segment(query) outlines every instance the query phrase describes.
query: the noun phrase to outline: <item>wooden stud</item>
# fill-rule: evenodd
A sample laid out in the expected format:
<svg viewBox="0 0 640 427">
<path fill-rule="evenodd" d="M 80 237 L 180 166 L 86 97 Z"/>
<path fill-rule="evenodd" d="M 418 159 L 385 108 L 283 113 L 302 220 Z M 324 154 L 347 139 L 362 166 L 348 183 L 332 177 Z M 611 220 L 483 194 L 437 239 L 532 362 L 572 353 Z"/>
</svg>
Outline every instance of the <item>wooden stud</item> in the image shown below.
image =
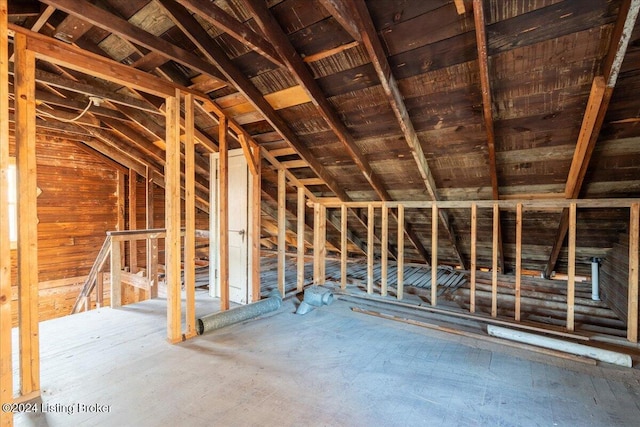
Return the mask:
<svg viewBox="0 0 640 427">
<path fill-rule="evenodd" d="M 181 254 L 181 231 L 180 156 L 180 92 L 176 90 L 175 96 L 166 98 L 166 152 L 165 175 L 165 225 L 166 229 L 165 248 L 165 261 L 166 269 L 165 280 L 167 292 L 167 335 L 169 342 L 174 343 L 182 341 L 181 310 L 181 276 L 180 272 Z"/>
<path fill-rule="evenodd" d="M 344 204 L 341 207 L 341 267 L 341 284 L 340 286 L 342 290 L 346 290 L 347 280 L 347 271 L 348 249 L 347 243 L 348 221 L 347 214 L 348 216 L 347 208 Z"/>
<path fill-rule="evenodd" d="M 110 302 L 111 308 L 117 308 L 122 306 L 122 289 L 121 274 L 122 270 L 121 257 L 121 242 L 111 238 L 110 272 Z"/>
<path fill-rule="evenodd" d="M 219 123 L 219 228 L 219 246 L 220 302 L 220 311 L 229 310 L 229 238 L 228 234 L 229 226 L 228 205 L 229 201 L 228 184 L 228 144 L 227 140 L 228 128 L 227 118 L 221 115 Z"/>
<path fill-rule="evenodd" d="M 432 247 L 431 275 L 431 303 L 432 307 L 437 305 L 437 277 L 438 255 L 438 227 L 439 223 L 438 214 L 438 207 L 435 203 L 432 206 L 432 231 L 431 235 Z"/>
<path fill-rule="evenodd" d="M 284 170 L 280 169 L 278 172 L 278 198 L 277 202 L 278 216 L 278 228 L 277 269 L 277 284 L 283 298 L 285 294 L 285 276 L 286 262 L 285 258 L 286 248 L 286 178 Z"/>
<path fill-rule="evenodd" d="M 304 278 L 305 260 L 305 188 L 301 186 L 297 187 L 297 291 L 302 292 L 304 286 L 305 276 Z"/>
<path fill-rule="evenodd" d="M 157 265 L 157 239 L 147 238 L 146 247 L 146 267 L 147 271 L 146 275 L 150 285 L 149 298 L 155 298 L 158 296 Z M 146 207 L 145 211 L 146 217 L 145 219 L 146 229 L 154 229 L 154 202 L 155 196 L 154 185 L 149 168 L 147 167 L 146 179 L 145 183 L 146 189 Z M 153 255 L 154 253 L 153 248 L 155 247 L 155 260 Z"/>
<path fill-rule="evenodd" d="M 492 300 L 491 317 L 497 317 L 497 281 L 498 269 L 499 223 L 499 205 L 495 202 L 493 205 L 493 220 L 492 259 Z"/>
<path fill-rule="evenodd" d="M 320 252 L 319 256 L 320 260 L 320 278 L 319 284 L 324 286 L 326 279 L 326 255 L 327 251 L 326 238 L 326 208 L 324 205 L 320 205 L 319 220 L 319 236 Z"/>
<path fill-rule="evenodd" d="M 38 271 L 37 194 L 35 96 L 35 54 L 28 50 L 26 37 L 17 34 L 14 39 L 15 49 L 15 128 L 18 210 L 18 245 L 17 250 L 18 266 L 19 322 L 21 395 L 27 395 L 40 390 L 39 332 L 38 317 Z"/>
<path fill-rule="evenodd" d="M 3 141 L 0 145 L 0 360 L 0 403 L 11 402 L 13 398 L 12 338 L 11 281 L 11 264 L 8 207 L 8 178 L 7 173 L 9 162 L 9 144 L 4 142 L 9 140 L 9 96 L 0 96 L 0 141 Z M 8 64 L 9 60 L 8 43 L 2 42 L 0 46 L 0 93 L 9 94 L 9 83 Z M 8 37 L 7 23 L 8 19 L 7 0 L 0 0 L 0 40 L 7 41 Z M 0 426 L 13 426 L 13 412 L 0 411 Z"/>
<path fill-rule="evenodd" d="M 320 232 L 319 228 L 320 216 L 320 203 L 314 203 L 314 225 L 313 229 L 314 233 L 313 252 L 313 281 L 314 285 L 319 284 L 320 278 Z"/>
<path fill-rule="evenodd" d="M 367 233 L 367 293 L 372 295 L 373 291 L 373 284 L 374 278 L 373 273 L 374 251 L 374 229 L 375 225 L 374 220 L 374 208 L 372 204 L 369 204 L 367 208 L 368 210 Z"/>
<path fill-rule="evenodd" d="M 405 214 L 404 209 L 404 205 L 398 205 L 398 226 L 397 237 L 398 235 L 397 244 L 397 300 L 403 300 L 404 278 L 404 216 Z"/>
<path fill-rule="evenodd" d="M 381 242 L 381 296 L 387 296 L 388 270 L 388 209 L 385 204 L 381 209 L 381 215 L 382 219 L 381 230 L 382 237 Z"/>
<path fill-rule="evenodd" d="M 575 267 L 576 245 L 576 204 L 572 202 L 570 206 L 569 217 L 568 253 L 568 269 L 567 292 L 567 330 L 574 331 L 575 327 L 574 321 L 575 307 Z"/>
<path fill-rule="evenodd" d="M 126 226 L 125 221 L 126 196 L 125 187 L 125 179 L 126 177 L 125 173 L 117 171 L 117 188 L 116 192 L 117 204 L 117 215 L 116 230 L 120 231 L 125 230 Z M 121 266 L 125 265 L 126 260 L 125 257 L 125 242 L 121 240 L 120 247 L 120 253 L 121 261 L 120 259 Z"/>
<path fill-rule="evenodd" d="M 639 276 L 640 218 L 640 203 L 635 203 L 631 206 L 630 213 L 629 242 L 629 268 L 628 291 L 627 333 L 627 339 L 631 342 L 638 343 L 638 312 Z"/>
<path fill-rule="evenodd" d="M 136 217 L 137 215 L 137 174 L 135 170 L 129 169 L 128 174 L 129 190 L 128 205 L 129 229 L 133 230 L 137 229 Z M 129 266 L 129 271 L 134 274 L 138 272 L 137 247 L 137 241 L 133 239 L 129 241 L 129 258 L 128 262 Z M 134 301 L 136 302 L 140 301 L 140 289 L 136 287 L 134 290 Z"/>
<path fill-rule="evenodd" d="M 521 287 L 522 265 L 522 203 L 518 203 L 516 210 L 516 249 L 515 272 L 515 321 L 521 321 Z"/>
<path fill-rule="evenodd" d="M 186 298 L 186 308 L 185 312 L 186 322 L 186 338 L 191 338 L 197 334 L 196 329 L 195 295 L 196 279 L 195 274 L 196 240 L 195 231 L 196 227 L 195 186 L 195 150 L 194 117 L 194 100 L 192 94 L 186 94 L 184 99 L 185 121 L 185 138 L 184 142 L 185 148 L 184 158 L 185 166 L 185 224 L 184 247 L 184 283 Z"/>
<path fill-rule="evenodd" d="M 471 206 L 471 243 L 470 252 L 471 256 L 470 265 L 470 312 L 475 313 L 476 303 L 475 293 L 476 291 L 476 281 L 477 259 L 477 204 L 473 203 Z"/>
<path fill-rule="evenodd" d="M 260 147 L 254 144 L 252 148 L 252 152 L 254 163 L 256 167 L 256 172 L 252 177 L 252 232 L 251 240 L 252 250 L 252 255 L 251 260 L 252 264 L 251 285 L 251 301 L 255 302 L 260 300 L 261 276 L 260 244 L 261 226 L 261 195 L 261 152 Z"/>
<path fill-rule="evenodd" d="M 100 270 L 96 275 L 96 286 L 95 284 L 96 292 L 96 307 L 99 308 L 103 306 L 104 302 L 104 275 Z"/>
</svg>

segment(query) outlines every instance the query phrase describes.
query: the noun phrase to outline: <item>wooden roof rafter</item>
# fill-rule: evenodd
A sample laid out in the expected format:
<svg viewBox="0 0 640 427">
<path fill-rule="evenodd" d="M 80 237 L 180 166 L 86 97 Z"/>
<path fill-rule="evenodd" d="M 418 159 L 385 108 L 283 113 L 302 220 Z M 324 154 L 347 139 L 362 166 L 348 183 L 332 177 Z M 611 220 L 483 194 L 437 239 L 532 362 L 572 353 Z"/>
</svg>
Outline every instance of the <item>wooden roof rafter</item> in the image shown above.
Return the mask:
<svg viewBox="0 0 640 427">
<path fill-rule="evenodd" d="M 375 69 L 391 107 L 418 168 L 428 194 L 432 200 L 438 200 L 437 187 L 407 109 L 403 98 L 379 38 L 364 0 L 354 0 L 344 4 L 344 10 L 349 10 L 351 18 L 359 29 L 362 36 L 362 43 L 366 49 Z M 467 265 L 460 252 L 454 232 L 449 222 L 446 211 L 440 210 L 438 216 L 455 253 L 456 259 L 463 268 Z M 338 3 L 343 0 L 331 0 Z"/>
<path fill-rule="evenodd" d="M 260 54 L 276 65 L 282 67 L 284 66 L 281 57 L 271 44 L 271 43 L 255 32 L 245 24 L 236 19 L 214 3 L 190 0 L 158 0 L 165 9 L 172 9 L 176 2 L 198 15 L 213 25 L 221 29 L 238 41 Z"/>
<path fill-rule="evenodd" d="M 194 54 L 179 47 L 134 25 L 127 21 L 84 0 L 41 0 L 45 3 L 65 12 L 76 16 L 93 25 L 117 35 L 132 43 L 136 44 L 177 62 L 193 70 L 206 74 L 223 82 L 227 81 L 215 66 Z"/>
<path fill-rule="evenodd" d="M 485 127 L 487 138 L 487 151 L 492 193 L 492 198 L 497 201 L 500 198 L 499 193 L 495 144 L 495 137 L 493 107 L 489 69 L 488 49 L 486 31 L 483 2 L 482 0 L 473 0 L 473 11 L 474 17 L 478 58 L 483 106 L 483 114 Z M 505 272 L 504 255 L 502 237 L 502 228 L 499 222 L 498 227 L 498 247 L 499 265 L 502 271 Z M 459 3 L 462 3 L 463 14 L 466 11 L 464 1 L 460 0 L 456 5 L 460 14 Z"/>
<path fill-rule="evenodd" d="M 565 198 L 570 199 L 578 198 L 610 102 L 617 79 L 640 9 L 640 0 L 624 0 L 620 8 L 612 36 L 609 50 L 603 64 L 602 74 L 594 78 L 569 172 L 565 187 Z M 556 265 L 569 228 L 569 211 L 566 207 L 563 211 L 549 258 L 543 273 L 545 277 L 550 277 Z"/>
<path fill-rule="evenodd" d="M 320 115 L 329 126 L 381 200 L 391 200 L 391 197 L 382 181 L 374 171 L 358 146 L 350 132 L 330 104 L 302 58 L 295 49 L 280 26 L 270 12 L 265 3 L 260 0 L 244 0 L 245 4 L 264 33 L 268 36 L 276 50 L 284 60 L 286 67 L 306 92 Z M 409 224 L 404 224 L 409 240 L 420 254 L 426 261 L 430 259 L 426 250 Z"/>
</svg>

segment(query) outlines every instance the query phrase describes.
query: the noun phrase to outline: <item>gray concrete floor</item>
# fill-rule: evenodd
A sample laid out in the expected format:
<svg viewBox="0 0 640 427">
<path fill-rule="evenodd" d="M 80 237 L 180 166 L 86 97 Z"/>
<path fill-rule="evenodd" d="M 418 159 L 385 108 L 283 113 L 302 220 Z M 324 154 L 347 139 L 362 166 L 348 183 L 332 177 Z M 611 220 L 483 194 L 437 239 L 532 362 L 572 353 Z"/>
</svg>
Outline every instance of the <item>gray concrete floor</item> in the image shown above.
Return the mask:
<svg viewBox="0 0 640 427">
<path fill-rule="evenodd" d="M 18 426 L 360 426 L 637 426 L 640 419 L 640 376 L 637 369 L 617 369 L 606 366 L 581 366 L 550 357 L 516 352 L 503 347 L 351 312 L 349 304 L 341 300 L 303 316 L 295 316 L 295 302 L 286 300 L 280 311 L 174 345 L 166 343 L 165 300 L 157 299 L 114 310 L 106 308 L 41 323 L 42 401 L 51 412 L 34 416 L 20 413 L 15 419 Z M 199 295 L 198 311 L 216 311 L 217 303 Z M 79 411 L 78 405 L 104 405 L 105 413 Z"/>
</svg>

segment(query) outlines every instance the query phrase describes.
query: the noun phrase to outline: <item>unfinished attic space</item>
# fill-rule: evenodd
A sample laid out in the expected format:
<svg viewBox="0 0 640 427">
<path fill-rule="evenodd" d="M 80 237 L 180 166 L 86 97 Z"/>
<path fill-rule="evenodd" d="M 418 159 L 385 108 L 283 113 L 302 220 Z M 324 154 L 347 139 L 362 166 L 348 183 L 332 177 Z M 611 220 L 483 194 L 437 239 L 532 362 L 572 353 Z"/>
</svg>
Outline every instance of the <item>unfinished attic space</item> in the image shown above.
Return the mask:
<svg viewBox="0 0 640 427">
<path fill-rule="evenodd" d="M 637 426 L 640 419 L 639 273 L 640 207 L 640 0 L 0 0 L 0 426 L 210 426 L 214 425 L 309 426 Z"/>
</svg>

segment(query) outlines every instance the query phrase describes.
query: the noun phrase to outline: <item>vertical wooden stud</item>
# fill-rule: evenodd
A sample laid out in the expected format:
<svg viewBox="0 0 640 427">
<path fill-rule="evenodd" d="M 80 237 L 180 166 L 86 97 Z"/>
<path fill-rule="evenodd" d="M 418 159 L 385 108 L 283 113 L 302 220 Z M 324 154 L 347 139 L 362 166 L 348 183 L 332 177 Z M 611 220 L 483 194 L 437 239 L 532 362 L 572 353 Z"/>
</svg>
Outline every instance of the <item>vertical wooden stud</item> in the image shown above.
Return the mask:
<svg viewBox="0 0 640 427">
<path fill-rule="evenodd" d="M 574 319 L 575 301 L 575 266 L 576 244 L 576 203 L 571 203 L 569 211 L 569 223 L 568 246 L 568 269 L 567 292 L 567 330 L 572 331 L 575 329 Z"/>
<path fill-rule="evenodd" d="M 181 193 L 181 179 L 180 168 L 181 164 L 180 133 L 180 91 L 176 90 L 175 96 L 166 98 L 166 152 L 165 175 L 165 225 L 166 229 L 165 246 L 165 255 L 166 273 L 165 278 L 167 293 L 167 334 L 169 342 L 174 343 L 182 341 L 181 308 L 181 276 L 180 272 L 181 256 Z"/>
<path fill-rule="evenodd" d="M 347 226 L 348 222 L 347 215 L 347 206 L 343 204 L 341 207 L 341 286 L 342 291 L 346 289 L 347 281 L 347 263 L 348 257 L 347 234 L 348 229 Z"/>
<path fill-rule="evenodd" d="M 186 319 L 186 338 L 190 338 L 196 335 L 195 291 L 196 281 L 195 275 L 196 239 L 195 234 L 196 230 L 195 185 L 195 171 L 194 104 L 193 95 L 189 93 L 184 97 L 185 121 L 185 138 L 184 142 L 185 148 L 185 224 L 184 247 L 184 283 L 186 299 L 185 315 Z"/>
<path fill-rule="evenodd" d="M 148 298 L 156 298 L 158 295 L 157 264 L 157 239 L 147 238 L 146 245 L 146 273 L 150 286 Z M 146 173 L 146 183 L 145 181 L 146 196 L 145 223 L 146 229 L 153 229 L 155 225 L 154 220 L 154 204 L 155 194 L 154 185 L 150 170 L 147 166 Z M 155 260 L 154 262 L 153 251 L 155 245 Z"/>
<path fill-rule="evenodd" d="M 118 170 L 117 175 L 117 190 L 116 194 L 117 200 L 117 219 L 116 230 L 121 231 L 126 229 L 125 219 L 126 197 L 125 187 L 126 175 Z M 123 267 L 126 261 L 125 256 L 125 241 L 120 239 L 120 255 L 121 259 L 120 262 Z"/>
<path fill-rule="evenodd" d="M 305 262 L 305 238 L 304 234 L 305 228 L 305 194 L 303 185 L 297 188 L 297 292 L 303 292 L 305 278 L 304 276 Z"/>
<path fill-rule="evenodd" d="M 11 402 L 13 397 L 12 337 L 11 282 L 11 265 L 8 210 L 9 203 L 8 198 L 8 192 L 9 144 L 4 142 L 9 140 L 9 96 L 0 96 L 0 148 L 0 362 L 0 404 Z M 7 0 L 0 0 L 0 40 L 4 41 L 0 43 L 0 93 L 5 94 L 9 93 L 8 55 L 8 31 L 7 27 L 8 17 Z M 0 426 L 11 426 L 13 422 L 13 412 L 0 411 Z"/>
<path fill-rule="evenodd" d="M 122 269 L 121 258 L 121 241 L 112 237 L 111 242 L 110 269 L 110 302 L 111 308 L 117 308 L 122 306 L 122 296 L 121 273 Z"/>
<path fill-rule="evenodd" d="M 405 222 L 404 217 L 404 205 L 399 204 L 398 207 L 398 213 L 397 250 L 397 299 L 402 301 L 403 297 L 404 277 L 404 226 Z"/>
<path fill-rule="evenodd" d="M 129 225 L 129 230 L 137 230 L 137 223 L 136 219 L 137 215 L 137 174 L 134 169 L 129 169 L 128 179 L 129 187 L 128 209 Z M 137 243 L 135 239 L 129 240 L 129 271 L 134 274 L 138 272 Z M 135 302 L 140 301 L 140 288 L 136 287 L 133 288 Z"/>
<path fill-rule="evenodd" d="M 631 342 L 638 343 L 638 306 L 639 284 L 639 277 L 640 217 L 640 203 L 633 203 L 630 210 L 629 263 L 628 296 L 627 329 L 627 339 Z"/>
<path fill-rule="evenodd" d="M 320 266 L 319 264 L 320 271 L 319 284 L 324 286 L 326 278 L 326 206 L 320 204 L 319 230 L 320 238 L 319 236 L 320 252 Z"/>
<path fill-rule="evenodd" d="M 432 251 L 431 274 L 431 305 L 436 307 L 437 303 L 437 278 L 438 256 L 438 228 L 439 224 L 438 211 L 438 207 L 435 202 L 432 205 L 432 232 L 431 236 L 432 244 Z"/>
<path fill-rule="evenodd" d="M 319 203 L 314 203 L 314 211 L 313 234 L 313 281 L 314 285 L 319 284 L 320 276 L 320 245 L 319 241 L 320 237 L 319 230 L 320 207 Z"/>
<path fill-rule="evenodd" d="M 381 246 L 381 296 L 387 296 L 388 274 L 388 207 L 384 203 L 381 209 L 382 224 L 381 225 L 381 241 L 382 239 Z"/>
<path fill-rule="evenodd" d="M 474 314 L 476 307 L 476 282 L 477 260 L 477 204 L 473 203 L 471 206 L 471 235 L 470 258 L 471 256 L 470 265 L 470 312 Z"/>
<path fill-rule="evenodd" d="M 497 317 L 497 281 L 498 265 L 499 231 L 499 205 L 495 202 L 493 205 L 493 224 L 492 231 L 493 229 L 492 250 L 492 300 L 491 317 Z"/>
<path fill-rule="evenodd" d="M 99 308 L 103 306 L 104 302 L 104 274 L 100 271 L 98 271 L 96 275 L 96 307 Z"/>
<path fill-rule="evenodd" d="M 515 263 L 516 261 L 515 275 L 515 321 L 521 321 L 521 286 L 522 264 L 522 211 L 523 207 L 522 203 L 518 203 L 516 207 L 516 256 Z"/>
<path fill-rule="evenodd" d="M 367 294 L 373 294 L 374 269 L 373 267 L 374 259 L 374 229 L 375 225 L 374 218 L 374 209 L 373 205 L 369 204 L 368 207 L 367 240 Z"/>
<path fill-rule="evenodd" d="M 14 39 L 15 49 L 15 75 L 14 79 L 15 95 L 15 121 L 18 211 L 18 245 L 17 249 L 18 267 L 19 318 L 21 395 L 27 395 L 39 391 L 40 387 L 39 338 L 38 311 L 38 299 L 37 192 L 35 100 L 35 54 L 27 49 L 26 36 L 17 33 Z"/>
<path fill-rule="evenodd" d="M 228 184 L 228 143 L 227 139 L 228 129 L 228 123 L 225 116 L 221 116 L 219 120 L 219 225 L 219 245 L 220 303 L 220 311 L 229 310 L 229 214 L 228 205 L 229 201 Z"/>
<path fill-rule="evenodd" d="M 286 177 L 284 169 L 278 169 L 278 194 L 277 219 L 278 225 L 277 248 L 277 278 L 278 288 L 283 298 L 285 294 L 285 277 L 286 261 L 285 257 L 286 251 Z"/>
<path fill-rule="evenodd" d="M 252 248 L 252 255 L 251 259 L 252 265 L 252 273 L 251 278 L 252 284 L 251 297 L 251 301 L 255 302 L 260 300 L 261 275 L 260 251 L 261 221 L 261 169 L 261 155 L 259 146 L 255 145 L 253 148 L 253 158 L 256 169 L 255 174 L 252 175 L 252 228 L 252 236 L 251 240 Z"/>
</svg>

